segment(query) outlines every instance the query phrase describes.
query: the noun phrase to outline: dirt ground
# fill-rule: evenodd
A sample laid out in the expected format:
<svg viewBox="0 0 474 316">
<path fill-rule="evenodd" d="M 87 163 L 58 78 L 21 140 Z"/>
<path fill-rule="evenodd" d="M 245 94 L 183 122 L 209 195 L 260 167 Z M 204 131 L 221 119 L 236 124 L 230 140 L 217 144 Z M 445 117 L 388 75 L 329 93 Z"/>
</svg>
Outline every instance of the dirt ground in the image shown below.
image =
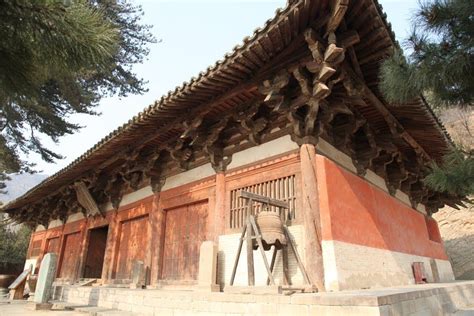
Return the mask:
<svg viewBox="0 0 474 316">
<path fill-rule="evenodd" d="M 14 301 L 12 302 L 0 298 L 0 316 L 15 316 L 19 315 L 38 316 L 46 316 L 44 315 L 53 316 L 83 316 L 87 314 L 81 312 L 73 311 L 60 310 L 40 311 L 34 311 L 30 308 L 32 303 L 25 300 Z"/>
</svg>

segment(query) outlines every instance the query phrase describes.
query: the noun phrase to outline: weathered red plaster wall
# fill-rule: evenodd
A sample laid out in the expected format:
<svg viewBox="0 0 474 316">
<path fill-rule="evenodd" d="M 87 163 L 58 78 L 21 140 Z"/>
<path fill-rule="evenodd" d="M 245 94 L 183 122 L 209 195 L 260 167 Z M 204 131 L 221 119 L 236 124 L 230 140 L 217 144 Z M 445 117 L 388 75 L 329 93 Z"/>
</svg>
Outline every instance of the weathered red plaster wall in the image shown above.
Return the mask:
<svg viewBox="0 0 474 316">
<path fill-rule="evenodd" d="M 447 259 L 443 244 L 429 239 L 425 216 L 419 212 L 409 207 L 375 186 L 337 165 L 325 157 L 318 155 L 317 160 L 318 186 L 320 198 L 320 206 L 322 225 L 322 234 L 323 240 L 333 240 L 416 255 L 441 259 Z M 430 229 L 434 230 L 433 226 L 437 223 L 430 221 Z"/>
</svg>

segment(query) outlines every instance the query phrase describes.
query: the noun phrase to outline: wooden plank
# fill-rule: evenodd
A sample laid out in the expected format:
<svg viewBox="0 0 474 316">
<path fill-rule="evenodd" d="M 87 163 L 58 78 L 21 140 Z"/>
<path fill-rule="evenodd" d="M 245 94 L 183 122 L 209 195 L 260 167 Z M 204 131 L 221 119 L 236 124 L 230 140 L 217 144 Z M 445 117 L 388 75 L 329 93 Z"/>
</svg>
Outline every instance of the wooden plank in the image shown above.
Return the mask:
<svg viewBox="0 0 474 316">
<path fill-rule="evenodd" d="M 282 253 L 283 277 L 283 281 L 284 285 L 291 285 L 291 279 L 289 275 L 289 268 L 288 251 L 288 247 L 283 247 L 282 249 Z"/>
<path fill-rule="evenodd" d="M 263 203 L 282 208 L 288 209 L 289 207 L 288 203 L 275 199 L 267 197 L 266 196 L 253 193 L 245 191 L 240 191 L 237 193 L 238 197 L 246 199 L 251 199 L 258 202 Z"/>
<path fill-rule="evenodd" d="M 254 286 L 255 284 L 255 274 L 254 267 L 253 248 L 252 233 L 253 229 L 250 221 L 248 216 L 246 225 L 247 227 L 246 244 L 247 242 L 247 259 L 248 281 L 248 285 L 250 286 Z M 250 204 L 253 200 L 249 200 Z"/>
<path fill-rule="evenodd" d="M 275 263 L 277 254 L 277 250 L 275 246 L 272 248 L 274 248 L 273 250 L 272 257 L 270 265 L 270 272 L 273 273 Z M 267 281 L 266 284 L 269 285 L 270 283 L 270 279 L 271 278 L 267 277 Z"/>
<path fill-rule="evenodd" d="M 78 202 L 85 208 L 89 216 L 93 216 L 97 214 L 103 215 L 100 211 L 100 210 L 96 202 L 90 193 L 87 187 L 84 182 L 80 181 L 79 181 L 75 183 L 74 184 L 74 189 L 75 189 Z"/>
<path fill-rule="evenodd" d="M 326 33 L 328 34 L 335 31 L 337 29 L 341 22 L 347 10 L 349 2 L 349 0 L 333 0 L 335 1 L 331 1 L 332 6 L 331 9 L 331 16 L 327 24 L 327 29 Z"/>
<path fill-rule="evenodd" d="M 294 244 L 289 233 L 289 231 L 286 225 L 284 225 L 283 228 L 285 232 L 287 239 L 291 249 L 295 256 L 297 261 L 297 263 L 300 269 L 306 284 L 311 284 L 309 277 L 305 268 Z"/>
<path fill-rule="evenodd" d="M 246 233 L 247 229 L 247 225 L 245 225 L 242 231 L 242 232 L 241 236 L 239 240 L 239 244 L 235 260 L 234 259 L 234 264 L 232 272 L 230 281 L 230 285 L 232 286 L 234 282 L 240 256 L 243 244 L 244 237 Z"/>
<path fill-rule="evenodd" d="M 21 282 L 22 283 L 26 281 L 26 279 L 31 272 L 30 268 L 28 268 L 21 273 L 8 287 L 9 290 L 15 290 L 21 286 Z"/>
<path fill-rule="evenodd" d="M 260 233 L 256 224 L 253 216 L 250 216 L 249 219 L 252 226 L 256 235 L 256 242 L 257 240 L 259 250 L 262 256 L 263 261 L 269 277 L 271 285 L 275 285 L 275 281 L 269 266 L 263 246 L 262 239 Z"/>
</svg>

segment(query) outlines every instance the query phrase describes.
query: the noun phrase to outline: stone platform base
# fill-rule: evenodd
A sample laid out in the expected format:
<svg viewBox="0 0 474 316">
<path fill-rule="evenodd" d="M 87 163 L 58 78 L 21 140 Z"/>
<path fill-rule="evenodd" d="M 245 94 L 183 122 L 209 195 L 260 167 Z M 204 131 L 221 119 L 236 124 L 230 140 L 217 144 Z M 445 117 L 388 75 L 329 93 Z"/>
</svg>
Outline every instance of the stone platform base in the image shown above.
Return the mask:
<svg viewBox="0 0 474 316">
<path fill-rule="evenodd" d="M 287 295 L 230 294 L 221 292 L 207 293 L 192 290 L 184 291 L 148 290 L 100 287 L 56 286 L 54 292 L 54 299 L 65 302 L 93 307 L 108 308 L 131 312 L 141 315 L 193 315 L 197 314 L 228 315 L 321 315 L 381 315 L 385 316 L 404 315 L 453 315 L 470 305 L 474 304 L 474 281 L 464 281 L 441 284 L 429 284 L 373 290 L 345 291 L 329 293 L 302 293 Z"/>
<path fill-rule="evenodd" d="M 30 309 L 33 310 L 51 310 L 53 304 L 49 303 L 39 303 L 29 302 Z"/>
</svg>

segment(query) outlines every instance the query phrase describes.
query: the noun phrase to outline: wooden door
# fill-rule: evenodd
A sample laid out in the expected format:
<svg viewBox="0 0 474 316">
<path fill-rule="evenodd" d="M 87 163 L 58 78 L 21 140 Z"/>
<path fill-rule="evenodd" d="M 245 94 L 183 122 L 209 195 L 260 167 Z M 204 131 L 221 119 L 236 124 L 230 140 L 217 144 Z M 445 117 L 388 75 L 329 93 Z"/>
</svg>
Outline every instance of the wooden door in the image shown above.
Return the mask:
<svg viewBox="0 0 474 316">
<path fill-rule="evenodd" d="M 101 278 L 106 246 L 108 230 L 108 226 L 97 228 L 89 230 L 89 238 L 85 263 L 83 277 L 86 278 Z"/>
<path fill-rule="evenodd" d="M 80 231 L 75 233 L 69 234 L 64 237 L 64 248 L 62 254 L 62 259 L 59 276 L 60 278 L 71 279 L 75 277 L 76 266 L 80 252 L 79 250 L 81 238 L 80 237 Z"/>
<path fill-rule="evenodd" d="M 60 237 L 54 237 L 56 238 L 51 238 L 47 240 L 46 247 L 46 253 L 54 253 L 58 255 L 59 254 L 60 246 Z"/>
<path fill-rule="evenodd" d="M 206 240 L 207 234 L 207 208 L 208 206 L 207 201 L 199 203 L 183 206 L 166 211 L 166 222 L 164 248 L 163 255 L 163 264 L 161 278 L 165 280 L 196 280 L 198 276 L 199 262 L 199 251 L 201 243 Z"/>
<path fill-rule="evenodd" d="M 115 277 L 117 279 L 131 279 L 132 261 L 138 260 L 145 261 L 145 257 L 147 245 L 148 227 L 148 215 L 144 216 L 132 219 L 122 222 L 121 229 L 118 253 L 116 264 Z"/>
</svg>

